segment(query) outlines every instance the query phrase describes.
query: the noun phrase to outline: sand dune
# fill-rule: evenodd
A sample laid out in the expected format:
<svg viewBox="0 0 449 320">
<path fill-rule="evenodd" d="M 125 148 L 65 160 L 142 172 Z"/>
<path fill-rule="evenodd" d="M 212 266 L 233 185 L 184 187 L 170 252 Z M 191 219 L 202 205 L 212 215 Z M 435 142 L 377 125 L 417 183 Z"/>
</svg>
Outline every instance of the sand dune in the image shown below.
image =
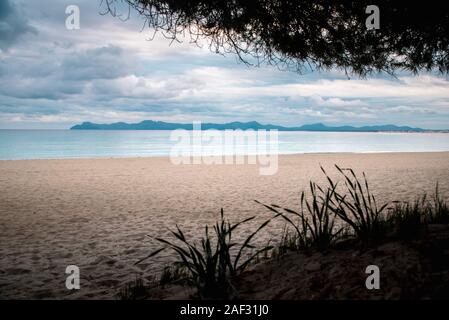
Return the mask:
<svg viewBox="0 0 449 320">
<path fill-rule="evenodd" d="M 278 174 L 271 176 L 260 176 L 257 165 L 174 165 L 166 158 L 95 159 L 0 161 L 0 298 L 113 298 L 122 285 L 140 275 L 149 276 L 161 268 L 167 257 L 162 256 L 135 267 L 133 263 L 157 247 L 147 235 L 163 236 L 168 234 L 168 228 L 180 224 L 189 235 L 197 235 L 204 224 L 214 222 L 219 215 L 219 209 L 223 207 L 228 218 L 234 221 L 253 215 L 264 219 L 271 214 L 252 200 L 297 208 L 300 190 L 306 189 L 310 179 L 325 182 L 319 167 L 320 163 L 333 174 L 332 167 L 334 163 L 367 173 L 373 192 L 383 201 L 402 200 L 413 200 L 417 194 L 432 193 L 438 180 L 442 196 L 449 199 L 449 152 L 436 153 L 331 154 L 289 155 L 280 157 Z M 69 292 L 65 287 L 65 267 L 70 264 L 79 265 L 81 272 L 81 290 Z M 280 222 L 273 225 L 263 241 L 270 237 L 278 237 L 283 226 Z"/>
</svg>

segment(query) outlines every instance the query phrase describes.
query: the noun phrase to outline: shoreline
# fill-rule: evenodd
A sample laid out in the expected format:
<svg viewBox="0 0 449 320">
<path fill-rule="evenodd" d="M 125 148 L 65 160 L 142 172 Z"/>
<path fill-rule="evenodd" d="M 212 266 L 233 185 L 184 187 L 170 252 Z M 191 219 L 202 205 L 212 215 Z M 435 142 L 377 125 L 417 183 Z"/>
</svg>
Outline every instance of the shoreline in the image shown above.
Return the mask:
<svg viewBox="0 0 449 320">
<path fill-rule="evenodd" d="M 0 159 L 0 162 L 17 161 L 53 161 L 76 160 L 112 160 L 147 159 L 168 159 L 171 157 L 168 155 L 164 156 L 157 155 L 153 156 L 115 156 L 93 157 L 74 157 L 52 158 L 38 158 L 4 159 Z M 387 154 L 425 154 L 427 153 L 432 154 L 449 153 L 449 149 L 444 151 L 377 151 L 355 152 L 325 152 L 285 153 L 280 153 L 276 154 L 280 157 L 291 156 L 318 155 L 352 155 Z M 233 154 L 232 157 L 237 155 L 242 156 L 248 156 L 248 154 Z M 250 154 L 250 156 L 257 155 L 267 155 L 265 154 Z M 211 155 L 206 154 L 201 156 L 205 157 L 209 156 Z"/>
</svg>

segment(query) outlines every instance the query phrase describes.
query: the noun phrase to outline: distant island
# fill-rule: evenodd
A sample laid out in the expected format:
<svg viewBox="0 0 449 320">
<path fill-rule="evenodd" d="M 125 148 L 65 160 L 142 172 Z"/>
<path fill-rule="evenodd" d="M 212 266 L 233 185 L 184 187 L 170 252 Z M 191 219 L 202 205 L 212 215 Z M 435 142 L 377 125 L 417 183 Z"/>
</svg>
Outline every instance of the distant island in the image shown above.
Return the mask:
<svg viewBox="0 0 449 320">
<path fill-rule="evenodd" d="M 304 131 L 327 132 L 447 132 L 447 130 L 430 130 L 419 128 L 415 128 L 407 126 L 385 125 L 364 126 L 360 127 L 346 126 L 327 126 L 321 123 L 311 124 L 294 127 L 287 127 L 278 125 L 266 124 L 261 124 L 255 121 L 249 122 L 233 122 L 221 124 L 213 123 L 201 123 L 202 130 L 214 129 L 218 130 L 237 129 L 245 130 L 249 129 L 260 130 L 270 130 L 275 129 L 281 131 Z M 98 124 L 90 122 L 84 122 L 81 124 L 71 127 L 70 130 L 173 130 L 178 129 L 193 130 L 193 124 L 173 123 L 158 121 L 146 120 L 139 123 L 130 123 L 120 122 L 109 124 Z"/>
</svg>

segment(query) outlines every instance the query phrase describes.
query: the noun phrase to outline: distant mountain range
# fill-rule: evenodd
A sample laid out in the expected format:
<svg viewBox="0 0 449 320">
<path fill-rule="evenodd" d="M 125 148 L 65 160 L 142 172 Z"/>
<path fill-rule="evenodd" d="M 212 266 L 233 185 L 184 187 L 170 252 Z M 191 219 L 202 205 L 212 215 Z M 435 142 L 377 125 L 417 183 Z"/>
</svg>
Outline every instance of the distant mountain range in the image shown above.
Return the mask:
<svg viewBox="0 0 449 320">
<path fill-rule="evenodd" d="M 233 129 L 243 129 L 241 130 L 251 129 L 258 130 L 263 129 L 267 130 L 274 129 L 281 131 L 306 131 L 329 132 L 440 132 L 444 130 L 428 130 L 420 128 L 415 128 L 407 126 L 385 125 L 365 126 L 361 127 L 345 126 L 327 126 L 321 123 L 311 124 L 294 127 L 286 127 L 278 125 L 266 124 L 261 124 L 255 121 L 249 122 L 232 122 L 223 124 L 209 123 L 201 123 L 201 130 L 214 129 L 220 130 Z M 192 124 L 173 123 L 158 121 L 146 120 L 139 123 L 130 123 L 120 122 L 109 124 L 99 124 L 88 122 L 84 122 L 80 125 L 76 125 L 70 128 L 72 130 L 172 130 L 179 129 L 192 130 L 193 126 Z"/>
</svg>

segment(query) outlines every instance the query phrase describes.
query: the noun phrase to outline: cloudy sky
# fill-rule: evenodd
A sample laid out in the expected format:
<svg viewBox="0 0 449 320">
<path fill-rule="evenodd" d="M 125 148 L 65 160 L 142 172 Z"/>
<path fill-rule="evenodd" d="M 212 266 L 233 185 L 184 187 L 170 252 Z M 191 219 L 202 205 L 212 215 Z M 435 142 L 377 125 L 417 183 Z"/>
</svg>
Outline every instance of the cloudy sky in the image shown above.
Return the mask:
<svg viewBox="0 0 449 320">
<path fill-rule="evenodd" d="M 340 71 L 298 73 L 282 71 L 272 67 L 251 68 L 240 63 L 231 55 L 225 57 L 210 52 L 206 45 L 202 48 L 189 44 L 187 39 L 182 43 L 172 43 L 161 36 L 149 41 L 152 33 L 137 14 L 131 13 L 130 20 L 122 21 L 109 15 L 101 15 L 100 0 L 41 0 L 0 0 L 0 128 L 66 128 L 84 121 L 107 123 L 120 121 L 137 122 L 147 119 L 180 122 L 203 121 L 222 122 L 255 120 L 264 123 L 295 125 L 320 122 L 331 125 L 397 124 L 439 129 L 449 129 L 449 77 L 436 74 L 422 74 L 418 76 L 400 73 L 394 78 L 384 75 L 373 76 L 368 79 L 348 78 Z M 77 5 L 80 9 L 80 30 L 66 30 L 65 23 L 67 16 L 65 10 L 68 5 Z"/>
</svg>

